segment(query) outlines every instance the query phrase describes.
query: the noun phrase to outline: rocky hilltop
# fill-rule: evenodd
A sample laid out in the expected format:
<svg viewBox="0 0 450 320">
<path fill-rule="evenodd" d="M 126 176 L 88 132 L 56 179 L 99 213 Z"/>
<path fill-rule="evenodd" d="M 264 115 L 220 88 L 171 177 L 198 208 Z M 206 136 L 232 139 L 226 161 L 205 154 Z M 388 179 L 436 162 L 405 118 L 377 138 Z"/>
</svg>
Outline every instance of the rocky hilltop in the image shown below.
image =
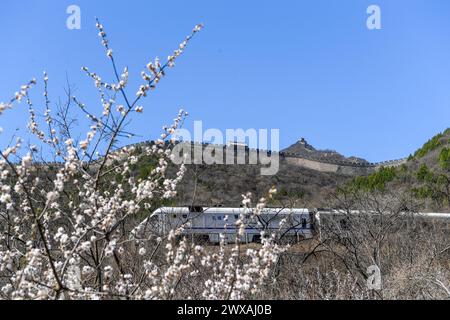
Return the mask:
<svg viewBox="0 0 450 320">
<path fill-rule="evenodd" d="M 318 150 L 308 143 L 305 138 L 301 138 L 299 141 L 285 149 L 282 150 L 282 152 L 290 154 L 294 154 L 300 157 L 302 157 L 320 160 L 324 162 L 346 162 L 358 164 L 364 164 L 368 165 L 370 163 L 366 160 L 361 158 L 355 157 L 346 157 L 337 152 L 333 150 Z"/>
</svg>

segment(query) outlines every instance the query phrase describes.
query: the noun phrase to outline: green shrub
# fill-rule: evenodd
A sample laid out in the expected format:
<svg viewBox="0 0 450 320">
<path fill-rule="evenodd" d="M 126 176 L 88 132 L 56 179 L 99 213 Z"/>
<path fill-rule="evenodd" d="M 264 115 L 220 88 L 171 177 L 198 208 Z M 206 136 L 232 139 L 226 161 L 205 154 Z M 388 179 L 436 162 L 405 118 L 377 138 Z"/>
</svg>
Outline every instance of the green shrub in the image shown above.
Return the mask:
<svg viewBox="0 0 450 320">
<path fill-rule="evenodd" d="M 396 168 L 392 167 L 381 167 L 378 171 L 368 176 L 361 176 L 354 179 L 350 184 L 351 187 L 362 190 L 366 190 L 370 191 L 377 190 L 381 190 L 381 191 L 385 190 L 387 183 L 393 181 L 397 176 L 397 172 Z"/>
<path fill-rule="evenodd" d="M 433 175 L 428 168 L 426 164 L 422 164 L 417 172 L 417 179 L 420 181 L 428 181 L 432 180 Z"/>
<path fill-rule="evenodd" d="M 442 139 L 444 135 L 443 133 L 440 133 L 435 136 L 429 140 L 419 149 L 414 153 L 414 157 L 421 158 L 428 154 L 430 152 L 436 149 L 440 146 L 442 145 Z"/>
<path fill-rule="evenodd" d="M 448 148 L 443 148 L 440 153 L 439 158 L 439 162 L 442 169 L 449 169 L 450 167 L 450 149 Z"/>
<path fill-rule="evenodd" d="M 433 192 L 429 187 L 423 186 L 424 187 L 414 188 L 412 190 L 413 194 L 418 198 L 423 199 L 427 199 L 432 198 L 433 194 Z"/>
</svg>

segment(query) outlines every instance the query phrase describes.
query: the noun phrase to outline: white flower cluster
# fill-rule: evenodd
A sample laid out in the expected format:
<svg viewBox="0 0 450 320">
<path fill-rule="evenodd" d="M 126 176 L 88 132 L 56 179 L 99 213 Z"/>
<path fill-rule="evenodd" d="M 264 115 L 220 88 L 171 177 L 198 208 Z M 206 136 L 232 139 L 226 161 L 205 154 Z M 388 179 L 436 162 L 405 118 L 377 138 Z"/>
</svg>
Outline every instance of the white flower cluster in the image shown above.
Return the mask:
<svg viewBox="0 0 450 320">
<path fill-rule="evenodd" d="M 141 72 L 142 79 L 147 82 L 145 85 L 141 85 L 138 90 L 136 94 L 138 97 L 145 97 L 150 89 L 155 89 L 157 85 L 160 81 L 165 75 L 165 69 L 168 67 L 175 67 L 175 60 L 182 54 L 186 47 L 188 43 L 196 33 L 200 31 L 204 25 L 200 24 L 195 26 L 191 34 L 185 38 L 185 39 L 174 52 L 173 54 L 168 56 L 167 61 L 163 66 L 157 56 L 153 61 L 150 61 L 147 65 L 147 70 L 150 74 L 145 71 Z"/>
<path fill-rule="evenodd" d="M 213 269 L 212 277 L 205 281 L 203 295 L 204 298 L 212 300 L 221 299 L 233 299 L 231 300 L 243 299 L 251 294 L 256 294 L 269 276 L 273 266 L 277 261 L 280 254 L 287 249 L 274 244 L 274 238 L 262 238 L 262 247 L 257 250 L 253 249 L 247 249 L 244 255 L 240 253 L 240 247 L 238 244 L 233 247 L 229 256 L 226 254 L 224 237 L 222 236 L 219 253 L 205 256 L 201 260 L 202 265 Z M 247 262 L 241 263 L 242 259 Z"/>
<path fill-rule="evenodd" d="M 30 90 L 32 86 L 36 84 L 36 79 L 33 79 L 26 84 L 21 86 L 20 91 L 16 92 L 14 96 L 10 101 L 6 103 L 2 102 L 0 104 L 0 116 L 7 109 L 11 109 L 13 105 L 14 102 L 20 102 L 23 98 L 28 96 L 28 90 Z"/>
<path fill-rule="evenodd" d="M 83 71 L 90 77 L 94 80 L 94 83 L 96 88 L 100 88 L 113 89 L 113 86 L 110 84 L 103 82 L 102 79 L 98 74 L 94 72 L 90 72 L 88 68 L 86 67 L 82 67 L 82 71 Z"/>
<path fill-rule="evenodd" d="M 97 18 L 96 28 L 97 28 L 99 32 L 98 34 L 99 36 L 102 40 L 102 44 L 107 51 L 107 57 L 112 58 L 112 54 L 113 52 L 111 48 L 109 46 L 109 42 L 108 42 L 106 33 L 103 26 L 99 21 Z"/>
</svg>

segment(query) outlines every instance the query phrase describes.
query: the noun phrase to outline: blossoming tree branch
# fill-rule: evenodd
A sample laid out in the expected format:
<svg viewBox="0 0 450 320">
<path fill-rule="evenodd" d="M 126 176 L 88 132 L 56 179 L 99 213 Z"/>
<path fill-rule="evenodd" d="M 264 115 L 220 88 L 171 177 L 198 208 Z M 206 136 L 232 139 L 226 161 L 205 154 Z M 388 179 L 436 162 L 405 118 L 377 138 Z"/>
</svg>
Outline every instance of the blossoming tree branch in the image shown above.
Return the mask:
<svg viewBox="0 0 450 320">
<path fill-rule="evenodd" d="M 135 147 L 116 148 L 117 142 L 132 135 L 124 129 L 134 114 L 144 114 L 143 99 L 155 89 L 195 35 L 203 28 L 198 24 L 163 64 L 158 58 L 148 63 L 141 75 L 143 83 L 130 96 L 128 84 L 129 74 L 127 68 L 119 69 L 104 26 L 97 20 L 99 36 L 112 67 L 114 78 L 108 82 L 86 67 L 81 68 L 94 82 L 100 97 L 101 108 L 89 108 L 79 98 L 69 94 L 68 104 L 55 114 L 48 90 L 49 76 L 44 72 L 44 106 L 42 121 L 29 92 L 38 83 L 35 78 L 23 86 L 8 102 L 0 104 L 0 115 L 19 105 L 27 104 L 29 111 L 28 130 L 39 144 L 27 145 L 18 137 L 5 149 L 0 152 L 0 298 L 5 299 L 177 299 L 195 298 L 218 299 L 240 299 L 257 292 L 270 275 L 272 268 L 285 248 L 275 244 L 273 235 L 262 236 L 262 245 L 254 249 L 243 250 L 238 238 L 232 247 L 226 245 L 223 237 L 218 250 L 210 250 L 181 236 L 183 230 L 189 222 L 165 234 L 160 234 L 150 213 L 161 203 L 176 196 L 177 185 L 183 178 L 186 168 L 183 164 L 170 174 L 171 147 L 175 142 L 172 135 L 188 114 L 181 109 L 172 124 L 164 127 L 159 140 L 137 152 Z M 68 108 L 75 106 L 88 117 L 90 124 L 83 140 L 76 143 Z M 239 233 L 245 232 L 245 223 L 259 214 L 274 191 L 270 191 L 266 199 L 260 199 L 254 210 L 250 210 L 236 222 Z M 150 159 L 154 165 L 146 177 L 138 177 L 132 168 L 143 159 Z M 52 162 L 39 158 L 39 152 L 43 147 L 51 151 Z M 243 200 L 244 207 L 249 209 L 252 204 L 251 195 L 247 193 Z"/>
</svg>

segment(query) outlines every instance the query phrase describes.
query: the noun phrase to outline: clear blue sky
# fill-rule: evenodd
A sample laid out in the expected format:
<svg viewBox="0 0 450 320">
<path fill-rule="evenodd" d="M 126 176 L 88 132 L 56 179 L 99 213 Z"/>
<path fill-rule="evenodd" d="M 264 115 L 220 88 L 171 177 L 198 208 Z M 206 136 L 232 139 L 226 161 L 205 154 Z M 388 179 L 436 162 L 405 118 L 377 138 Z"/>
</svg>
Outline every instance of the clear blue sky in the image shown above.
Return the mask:
<svg viewBox="0 0 450 320">
<path fill-rule="evenodd" d="M 33 77 L 40 78 L 44 69 L 49 72 L 52 103 L 61 98 L 67 72 L 71 82 L 77 86 L 76 96 L 92 108 L 100 108 L 93 83 L 79 70 L 84 65 L 101 74 L 104 79 L 112 79 L 110 67 L 98 39 L 94 19 L 97 15 L 106 27 L 119 66 L 128 65 L 132 79 L 130 94 L 134 93 L 140 81 L 139 73 L 148 61 L 156 56 L 166 57 L 190 31 L 195 24 L 202 22 L 206 28 L 195 39 L 159 87 L 144 104 L 146 109 L 143 116 L 135 118 L 129 129 L 148 138 L 156 138 L 163 124 L 170 123 L 181 105 L 190 112 L 187 129 L 194 120 L 203 120 L 204 126 L 211 128 L 280 128 L 280 141 L 282 149 L 302 137 L 318 148 L 332 148 L 348 156 L 353 155 L 376 161 L 407 156 L 431 136 L 449 126 L 450 112 L 450 0 L 348 0 L 260 1 L 211 0 L 171 1 L 60 1 L 2 1 L 0 5 L 1 70 L 0 85 L 0 101 L 7 101 L 21 84 Z M 0 144 L 4 145 L 12 129 L 23 128 L 27 120 L 26 104 L 21 104 L 16 110 L 0 117 L 0 125 L 5 131 L 0 137 Z M 369 31 L 366 27 L 366 8 L 371 4 L 380 5 L 382 14 L 382 30 Z M 66 25 L 66 7 L 71 4 L 79 5 L 82 11 L 82 30 L 67 30 Z M 42 100 L 40 85 L 33 95 L 36 104 Z"/>
</svg>

